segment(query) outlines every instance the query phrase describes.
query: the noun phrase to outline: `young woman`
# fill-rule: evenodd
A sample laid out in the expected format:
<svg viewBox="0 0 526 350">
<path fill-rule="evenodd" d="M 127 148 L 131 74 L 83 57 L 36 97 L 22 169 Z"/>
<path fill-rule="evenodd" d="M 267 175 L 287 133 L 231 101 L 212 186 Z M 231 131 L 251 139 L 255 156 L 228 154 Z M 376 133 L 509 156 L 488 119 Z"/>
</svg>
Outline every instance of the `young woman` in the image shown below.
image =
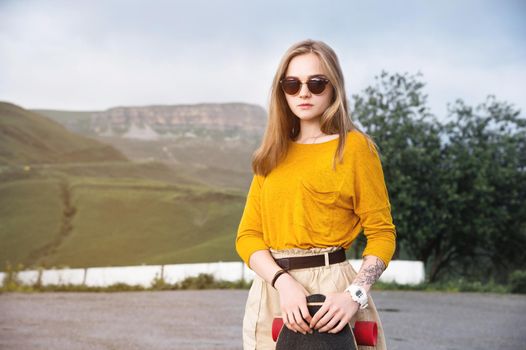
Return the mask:
<svg viewBox="0 0 526 350">
<path fill-rule="evenodd" d="M 243 323 L 243 337 L 244 349 L 275 349 L 271 334 L 272 319 L 282 315 L 286 327 L 296 332 L 311 333 L 313 329 L 323 332 L 337 333 L 348 323 L 354 324 L 355 320 L 372 320 L 378 323 L 378 343 L 376 349 L 386 349 L 383 329 L 369 290 L 389 264 L 395 249 L 396 232 L 392 220 L 388 195 L 380 159 L 374 142 L 351 121 L 342 72 L 337 56 L 328 45 L 320 41 L 307 40 L 295 44 L 288 49 L 280 63 L 272 84 L 268 123 L 261 146 L 254 154 L 252 165 L 254 173 L 236 238 L 236 250 L 243 260 L 256 274 L 248 295 Z M 362 255 L 363 262 L 357 274 L 345 257 L 345 251 L 363 229 L 368 241 Z M 309 315 L 305 297 L 315 293 L 325 294 L 326 300 L 315 315 Z"/>
</svg>

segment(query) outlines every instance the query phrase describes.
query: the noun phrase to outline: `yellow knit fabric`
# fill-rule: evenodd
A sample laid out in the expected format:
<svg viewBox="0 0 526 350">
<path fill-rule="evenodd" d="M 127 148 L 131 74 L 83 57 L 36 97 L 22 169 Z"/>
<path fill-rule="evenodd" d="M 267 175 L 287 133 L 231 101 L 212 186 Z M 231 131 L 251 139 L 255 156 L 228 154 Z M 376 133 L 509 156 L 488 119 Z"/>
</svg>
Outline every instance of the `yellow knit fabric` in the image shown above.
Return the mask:
<svg viewBox="0 0 526 350">
<path fill-rule="evenodd" d="M 338 142 L 338 138 L 318 144 L 301 144 L 290 141 L 290 147 L 285 159 L 266 176 L 254 175 L 247 196 L 244 210 L 238 228 L 236 242 L 236 250 L 248 267 L 251 254 L 258 250 L 298 248 L 306 249 L 315 247 L 341 246 L 347 249 L 363 229 L 367 243 L 362 255 L 376 255 L 388 266 L 396 247 L 396 232 L 391 215 L 391 206 L 380 159 L 376 150 L 370 149 L 364 136 L 354 129 L 347 134 L 343 163 L 336 163 L 336 170 L 332 170 L 332 161 Z"/>
</svg>

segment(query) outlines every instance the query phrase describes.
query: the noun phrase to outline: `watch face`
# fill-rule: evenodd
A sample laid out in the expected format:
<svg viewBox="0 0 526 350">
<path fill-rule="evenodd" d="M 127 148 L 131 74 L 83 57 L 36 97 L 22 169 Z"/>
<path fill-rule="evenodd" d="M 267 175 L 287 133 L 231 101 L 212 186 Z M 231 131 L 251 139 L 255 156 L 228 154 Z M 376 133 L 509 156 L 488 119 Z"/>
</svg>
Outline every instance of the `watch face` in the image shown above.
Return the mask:
<svg viewBox="0 0 526 350">
<path fill-rule="evenodd" d="M 356 294 L 358 297 L 362 297 L 363 293 L 359 290 L 358 291 L 357 289 Z"/>
</svg>

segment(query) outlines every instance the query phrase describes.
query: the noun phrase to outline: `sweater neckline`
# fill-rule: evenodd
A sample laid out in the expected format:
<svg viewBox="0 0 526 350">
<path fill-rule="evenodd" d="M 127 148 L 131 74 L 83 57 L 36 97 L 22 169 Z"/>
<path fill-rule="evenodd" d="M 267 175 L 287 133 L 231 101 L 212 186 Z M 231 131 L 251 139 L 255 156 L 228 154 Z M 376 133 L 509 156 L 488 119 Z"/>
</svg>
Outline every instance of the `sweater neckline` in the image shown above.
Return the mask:
<svg viewBox="0 0 526 350">
<path fill-rule="evenodd" d="M 314 143 L 298 143 L 294 141 L 290 140 L 291 144 L 292 144 L 299 147 L 313 147 L 320 146 L 333 143 L 333 142 L 337 142 L 340 138 L 340 136 L 339 136 L 335 138 L 324 142 Z"/>
</svg>

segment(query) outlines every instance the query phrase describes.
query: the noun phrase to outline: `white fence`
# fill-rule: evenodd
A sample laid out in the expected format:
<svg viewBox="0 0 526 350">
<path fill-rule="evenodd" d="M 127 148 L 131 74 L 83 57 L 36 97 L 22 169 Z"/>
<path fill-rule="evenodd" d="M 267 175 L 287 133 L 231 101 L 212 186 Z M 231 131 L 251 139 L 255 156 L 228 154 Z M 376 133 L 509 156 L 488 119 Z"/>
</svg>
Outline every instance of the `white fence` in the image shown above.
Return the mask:
<svg viewBox="0 0 526 350">
<path fill-rule="evenodd" d="M 242 262 L 217 262 L 215 263 L 181 264 L 171 265 L 150 265 L 115 267 L 101 267 L 70 269 L 28 270 L 17 272 L 17 278 L 22 284 L 31 285 L 37 282 L 41 273 L 40 280 L 42 285 L 64 285 L 68 284 L 105 287 L 117 283 L 123 283 L 129 285 L 140 285 L 148 288 L 156 278 L 162 278 L 168 283 L 172 284 L 183 280 L 188 277 L 196 276 L 201 273 L 212 274 L 216 280 L 233 281 L 243 280 L 251 282 L 255 273 Z M 392 260 L 380 278 L 380 282 L 395 282 L 399 284 L 418 284 L 424 281 L 425 277 L 424 264 L 420 261 Z M 358 272 L 363 260 L 349 260 L 354 269 Z M 6 273 L 0 271 L 0 285 L 3 285 Z"/>
</svg>

